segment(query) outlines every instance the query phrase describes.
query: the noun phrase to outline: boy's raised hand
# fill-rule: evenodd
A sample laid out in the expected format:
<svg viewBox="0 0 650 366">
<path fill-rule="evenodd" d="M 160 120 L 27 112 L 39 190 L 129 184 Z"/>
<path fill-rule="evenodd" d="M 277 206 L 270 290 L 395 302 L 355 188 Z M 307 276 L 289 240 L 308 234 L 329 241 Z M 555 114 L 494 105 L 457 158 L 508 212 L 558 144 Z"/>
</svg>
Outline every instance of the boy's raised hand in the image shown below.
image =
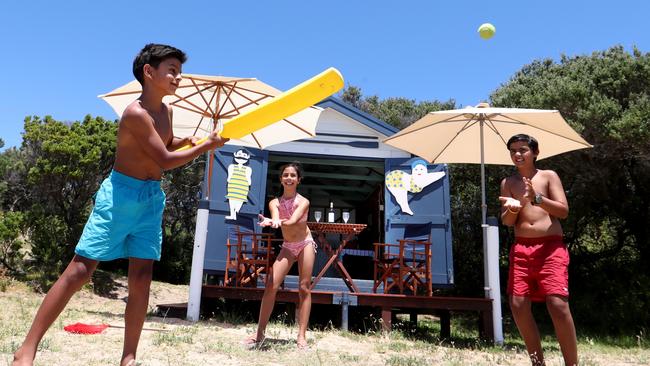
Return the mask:
<svg viewBox="0 0 650 366">
<path fill-rule="evenodd" d="M 506 197 L 500 196 L 499 199 L 504 208 L 508 209 L 512 212 L 518 212 L 522 207 L 521 202 L 518 200 L 511 197 Z"/>
<path fill-rule="evenodd" d="M 523 197 L 527 202 L 524 203 L 524 204 L 532 202 L 535 198 L 536 193 L 531 180 L 530 179 L 526 177 L 522 177 L 523 181 L 525 185 L 525 191 Z"/>
<path fill-rule="evenodd" d="M 194 136 L 189 136 L 184 138 L 185 142 L 180 145 L 186 145 L 188 144 L 193 147 L 194 145 L 195 147 L 200 139 L 198 137 Z"/>
<path fill-rule="evenodd" d="M 223 137 L 222 137 L 215 131 L 210 134 L 204 144 L 206 148 L 206 150 L 212 150 L 222 146 L 231 139 Z"/>
</svg>

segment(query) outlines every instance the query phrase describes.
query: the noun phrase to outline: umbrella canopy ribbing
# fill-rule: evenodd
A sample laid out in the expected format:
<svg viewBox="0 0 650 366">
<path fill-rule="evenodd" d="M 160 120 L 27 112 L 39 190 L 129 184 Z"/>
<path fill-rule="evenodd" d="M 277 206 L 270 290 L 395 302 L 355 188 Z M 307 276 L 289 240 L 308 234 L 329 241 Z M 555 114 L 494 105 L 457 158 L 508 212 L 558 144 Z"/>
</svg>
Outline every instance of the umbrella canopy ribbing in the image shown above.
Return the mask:
<svg viewBox="0 0 650 366">
<path fill-rule="evenodd" d="M 190 74 L 184 74 L 175 95 L 164 97 L 163 101 L 172 106 L 174 111 L 173 124 L 174 135 L 178 137 L 192 136 L 205 137 L 213 130 L 218 122 L 224 122 L 251 109 L 268 102 L 281 93 L 281 91 L 254 78 L 244 78 Z M 259 148 L 264 148 L 271 145 L 315 136 L 315 130 L 322 108 L 312 106 L 273 124 L 245 136 L 241 139 L 232 139 L 229 144 Z M 107 102 L 119 116 L 130 103 L 140 96 L 142 91 L 140 83 L 134 80 L 108 93 L 98 96 Z"/>
<path fill-rule="evenodd" d="M 516 108 L 493 108 L 483 103 L 475 107 L 452 110 L 431 112 L 396 134 L 384 140 L 386 144 L 399 148 L 421 157 L 433 163 L 468 163 L 481 164 L 482 212 L 482 224 L 486 223 L 485 174 L 483 165 L 488 164 L 513 165 L 507 147 L 507 142 L 510 137 L 517 134 L 527 134 L 537 139 L 539 143 L 539 160 L 565 152 L 592 147 L 568 124 L 557 110 L 524 109 Z"/>
<path fill-rule="evenodd" d="M 568 124 L 557 110 L 475 107 L 462 109 L 432 112 L 396 134 L 383 141 L 388 144 L 420 156 L 433 163 L 481 163 L 481 141 L 483 141 L 484 151 L 483 164 L 513 165 L 507 151 L 506 142 L 512 135 L 524 133 L 534 137 L 539 141 L 540 149 L 539 160 L 565 152 L 592 147 Z"/>
</svg>

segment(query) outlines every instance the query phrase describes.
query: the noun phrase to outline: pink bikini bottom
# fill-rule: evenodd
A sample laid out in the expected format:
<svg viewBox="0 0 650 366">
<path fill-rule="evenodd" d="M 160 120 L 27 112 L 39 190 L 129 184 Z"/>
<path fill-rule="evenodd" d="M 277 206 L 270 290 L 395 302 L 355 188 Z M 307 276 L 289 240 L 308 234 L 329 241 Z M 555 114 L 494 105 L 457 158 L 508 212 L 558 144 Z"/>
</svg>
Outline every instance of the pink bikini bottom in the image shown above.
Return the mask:
<svg viewBox="0 0 650 366">
<path fill-rule="evenodd" d="M 316 247 L 317 247 L 315 242 L 311 237 L 302 241 L 296 242 L 286 242 L 288 241 L 283 242 L 282 247 L 286 249 L 297 259 L 300 254 L 305 247 L 311 244 L 315 254 L 316 252 Z"/>
</svg>

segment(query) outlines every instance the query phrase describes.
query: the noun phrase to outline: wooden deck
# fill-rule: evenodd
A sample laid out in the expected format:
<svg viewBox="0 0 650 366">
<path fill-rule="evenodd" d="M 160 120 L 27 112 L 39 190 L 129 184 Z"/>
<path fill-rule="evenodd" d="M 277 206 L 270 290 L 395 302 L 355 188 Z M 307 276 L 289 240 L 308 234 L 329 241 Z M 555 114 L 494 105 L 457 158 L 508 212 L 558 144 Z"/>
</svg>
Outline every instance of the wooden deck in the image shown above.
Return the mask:
<svg viewBox="0 0 650 366">
<path fill-rule="evenodd" d="M 490 341 L 494 340 L 492 321 L 492 300 L 483 298 L 450 297 L 444 296 L 416 296 L 393 294 L 379 294 L 362 292 L 358 293 L 352 293 L 345 291 L 327 291 L 316 289 L 312 291 L 312 304 L 330 304 L 341 305 L 342 328 L 347 330 L 348 306 L 366 306 L 381 309 L 384 330 L 390 330 L 393 314 L 410 314 L 412 321 L 415 314 L 435 314 L 440 317 L 441 325 L 441 337 L 446 338 L 450 337 L 450 324 L 451 312 L 476 312 L 479 318 L 478 327 L 480 337 Z M 261 301 L 263 294 L 264 288 L 231 287 L 215 285 L 204 285 L 202 291 L 202 298 L 219 298 Z M 297 289 L 286 288 L 278 291 L 275 302 L 298 303 L 299 298 Z M 182 312 L 184 304 L 163 304 L 157 305 L 160 311 L 167 312 L 168 316 Z"/>
</svg>

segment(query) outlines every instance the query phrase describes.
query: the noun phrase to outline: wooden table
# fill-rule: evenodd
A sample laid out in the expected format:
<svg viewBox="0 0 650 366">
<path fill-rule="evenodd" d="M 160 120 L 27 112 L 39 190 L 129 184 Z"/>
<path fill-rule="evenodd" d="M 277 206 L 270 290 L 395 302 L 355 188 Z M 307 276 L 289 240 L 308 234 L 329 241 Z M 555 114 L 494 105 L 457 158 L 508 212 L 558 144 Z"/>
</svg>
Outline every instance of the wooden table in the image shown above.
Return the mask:
<svg viewBox="0 0 650 366">
<path fill-rule="evenodd" d="M 313 289 L 331 265 L 335 263 L 335 267 L 340 274 L 342 279 L 351 292 L 360 292 L 345 268 L 340 258 L 341 251 L 344 249 L 351 237 L 365 229 L 368 225 L 362 224 L 332 223 L 322 222 L 308 222 L 307 224 L 315 238 L 317 239 L 321 248 L 329 255 L 329 259 L 319 273 L 314 279 L 310 288 Z M 335 250 L 326 239 L 326 234 L 340 234 L 341 242 Z"/>
</svg>

